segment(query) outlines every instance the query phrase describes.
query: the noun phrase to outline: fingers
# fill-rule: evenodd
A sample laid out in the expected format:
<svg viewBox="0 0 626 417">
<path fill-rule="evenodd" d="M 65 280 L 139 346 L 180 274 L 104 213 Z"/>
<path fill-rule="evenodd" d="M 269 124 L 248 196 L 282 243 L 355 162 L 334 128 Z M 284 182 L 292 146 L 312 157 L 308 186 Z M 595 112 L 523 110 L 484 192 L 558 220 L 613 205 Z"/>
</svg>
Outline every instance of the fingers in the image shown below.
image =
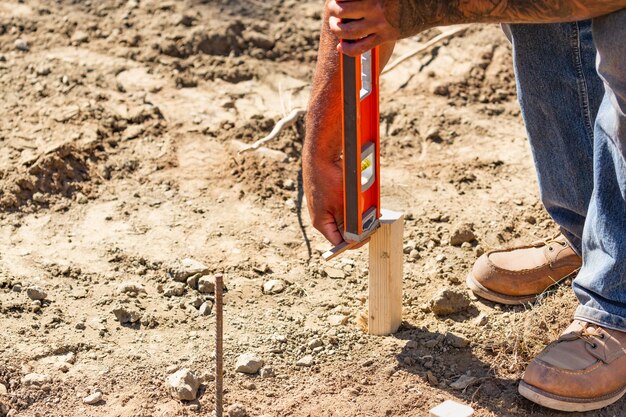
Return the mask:
<svg viewBox="0 0 626 417">
<path fill-rule="evenodd" d="M 359 0 L 361 1 L 347 1 L 336 0 L 328 2 L 327 9 L 329 15 L 340 19 L 360 19 L 366 16 L 371 10 L 372 6 L 369 1 Z"/>
<path fill-rule="evenodd" d="M 383 22 L 379 22 L 363 19 L 346 22 L 336 17 L 329 17 L 329 28 L 339 39 L 346 40 L 359 40 L 379 31 L 383 29 Z"/>
<path fill-rule="evenodd" d="M 319 222 L 319 224 L 314 224 L 314 227 L 322 233 L 327 240 L 331 242 L 335 246 L 343 242 L 343 238 L 341 234 L 338 229 L 337 224 L 332 216 L 329 217 Z"/>
<path fill-rule="evenodd" d="M 347 42 L 343 41 L 338 45 L 337 49 L 339 52 L 352 57 L 362 54 L 370 50 L 381 43 L 381 38 L 377 35 L 370 35 L 364 38 L 354 41 Z"/>
</svg>

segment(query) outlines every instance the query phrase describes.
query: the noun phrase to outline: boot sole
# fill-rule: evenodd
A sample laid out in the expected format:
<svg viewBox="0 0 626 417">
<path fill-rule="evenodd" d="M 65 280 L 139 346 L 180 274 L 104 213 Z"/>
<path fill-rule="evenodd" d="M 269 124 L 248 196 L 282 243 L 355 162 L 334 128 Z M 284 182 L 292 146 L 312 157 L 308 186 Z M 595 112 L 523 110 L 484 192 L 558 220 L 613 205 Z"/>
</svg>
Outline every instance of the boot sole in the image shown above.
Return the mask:
<svg viewBox="0 0 626 417">
<path fill-rule="evenodd" d="M 535 301 L 539 295 L 521 296 L 511 296 L 503 294 L 490 290 L 483 286 L 475 279 L 471 273 L 466 277 L 466 283 L 470 290 L 476 295 L 487 300 L 508 305 L 520 305 Z"/>
<path fill-rule="evenodd" d="M 476 295 L 490 301 L 508 305 L 522 305 L 536 301 L 539 296 L 549 289 L 557 285 L 564 280 L 576 274 L 579 270 L 579 268 L 569 274 L 561 278 L 559 281 L 555 282 L 544 290 L 541 294 L 522 296 L 511 296 L 490 290 L 480 284 L 470 272 L 466 279 L 466 283 L 470 290 Z"/>
<path fill-rule="evenodd" d="M 548 408 L 568 412 L 583 412 L 595 410 L 603 408 L 620 400 L 626 393 L 626 386 L 616 393 L 609 394 L 602 397 L 591 399 L 583 399 L 566 397 L 560 396 L 546 392 L 524 382 L 520 381 L 518 391 L 522 396 L 535 403 Z"/>
</svg>

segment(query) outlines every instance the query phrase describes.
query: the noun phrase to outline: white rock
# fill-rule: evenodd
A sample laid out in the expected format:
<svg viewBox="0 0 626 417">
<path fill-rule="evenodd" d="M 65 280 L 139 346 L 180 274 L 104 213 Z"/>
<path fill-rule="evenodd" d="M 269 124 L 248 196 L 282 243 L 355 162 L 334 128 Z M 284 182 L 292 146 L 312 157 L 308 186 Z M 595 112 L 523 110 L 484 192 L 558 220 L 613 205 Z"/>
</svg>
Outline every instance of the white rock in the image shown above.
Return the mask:
<svg viewBox="0 0 626 417">
<path fill-rule="evenodd" d="M 166 382 L 166 386 L 171 395 L 174 399 L 190 401 L 196 399 L 198 389 L 200 385 L 200 381 L 189 369 L 183 368 L 167 377 Z"/>
<path fill-rule="evenodd" d="M 24 376 L 21 381 L 22 384 L 27 387 L 39 387 L 50 382 L 50 377 L 45 374 L 31 373 Z"/>
<path fill-rule="evenodd" d="M 89 405 L 94 405 L 100 402 L 101 402 L 103 397 L 102 392 L 98 391 L 97 391 L 92 394 L 88 396 L 83 398 L 83 403 Z"/>
<path fill-rule="evenodd" d="M 71 42 L 78 44 L 88 41 L 89 37 L 87 33 L 83 31 L 79 30 L 75 31 L 71 38 Z"/>
<path fill-rule="evenodd" d="M 463 404 L 461 404 L 451 400 L 448 400 L 430 410 L 429 415 L 431 417 L 468 417 L 473 416 L 474 412 L 473 408 Z"/>
<path fill-rule="evenodd" d="M 311 349 L 313 349 L 324 346 L 323 345 L 323 343 L 321 339 L 317 338 L 312 338 L 308 343 L 308 347 Z"/>
<path fill-rule="evenodd" d="M 30 286 L 32 287 L 27 288 L 26 292 L 28 297 L 32 300 L 43 300 L 47 298 L 47 294 L 44 290 L 39 287 L 35 286 Z"/>
<path fill-rule="evenodd" d="M 183 295 L 184 295 L 186 287 L 185 283 L 178 282 L 169 283 L 166 287 L 163 295 L 167 297 L 171 297 L 174 296 L 179 297 Z"/>
<path fill-rule="evenodd" d="M 263 378 L 270 378 L 275 376 L 275 371 L 273 370 L 274 369 L 269 367 L 265 367 L 261 369 L 259 373 L 262 379 Z"/>
<path fill-rule="evenodd" d="M 210 301 L 205 301 L 199 308 L 198 313 L 199 311 L 199 315 L 204 316 L 208 316 L 212 313 L 213 303 Z"/>
<path fill-rule="evenodd" d="M 268 281 L 263 284 L 263 291 L 264 293 L 269 295 L 278 294 L 284 291 L 285 287 L 285 282 L 279 279 L 273 279 Z"/>
<path fill-rule="evenodd" d="M 30 48 L 28 44 L 24 39 L 20 38 L 19 38 L 14 41 L 14 45 L 16 49 L 20 50 L 25 52 L 29 50 Z"/>
<path fill-rule="evenodd" d="M 128 281 L 121 283 L 117 288 L 117 292 L 121 294 L 128 293 L 133 293 L 137 294 L 142 293 L 146 293 L 144 286 L 138 283 Z"/>
<path fill-rule="evenodd" d="M 332 326 L 336 326 L 345 325 L 348 321 L 348 317 L 340 314 L 336 315 L 331 315 L 328 317 L 328 321 Z"/>
<path fill-rule="evenodd" d="M 458 390 L 462 390 L 466 388 L 475 382 L 477 378 L 471 376 L 465 375 L 460 376 L 455 382 L 454 382 L 449 385 L 454 389 Z"/>
<path fill-rule="evenodd" d="M 4 396 L 8 395 L 8 390 L 6 386 L 4 384 L 0 383 L 0 396 Z"/>
<path fill-rule="evenodd" d="M 138 322 L 141 318 L 141 313 L 131 310 L 130 310 L 125 307 L 121 306 L 116 306 L 112 311 L 118 321 L 122 324 L 133 323 Z"/>
<path fill-rule="evenodd" d="M 325 267 L 323 270 L 325 274 L 328 278 L 335 279 L 344 279 L 345 277 L 345 273 L 343 270 L 331 267 Z"/>
<path fill-rule="evenodd" d="M 314 363 L 314 359 L 312 355 L 307 355 L 300 359 L 296 362 L 296 366 L 305 367 L 309 367 L 313 365 Z"/>
<path fill-rule="evenodd" d="M 249 374 L 254 374 L 258 372 L 260 368 L 264 365 L 264 361 L 256 355 L 252 353 L 244 353 L 238 357 L 236 362 L 235 369 L 238 372 Z"/>
<path fill-rule="evenodd" d="M 203 276 L 198 279 L 198 291 L 201 293 L 214 293 L 215 291 L 215 277 L 213 276 Z"/>
<path fill-rule="evenodd" d="M 205 274 L 209 272 L 208 267 L 204 264 L 200 262 L 190 258 L 186 258 L 182 260 L 177 262 L 173 265 L 168 268 L 168 272 L 172 277 L 175 281 L 182 282 L 186 282 L 186 279 L 191 276 L 197 274 Z"/>
<path fill-rule="evenodd" d="M 248 415 L 247 411 L 243 405 L 239 403 L 234 403 L 236 404 L 232 404 L 228 409 L 227 412 L 228 417 L 247 417 Z"/>
</svg>

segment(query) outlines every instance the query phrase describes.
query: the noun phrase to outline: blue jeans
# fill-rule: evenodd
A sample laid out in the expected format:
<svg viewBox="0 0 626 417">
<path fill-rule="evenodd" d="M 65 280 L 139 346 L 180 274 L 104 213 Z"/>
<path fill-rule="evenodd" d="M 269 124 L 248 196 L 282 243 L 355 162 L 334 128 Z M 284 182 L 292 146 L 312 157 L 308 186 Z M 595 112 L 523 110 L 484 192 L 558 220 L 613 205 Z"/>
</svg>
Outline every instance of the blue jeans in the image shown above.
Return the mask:
<svg viewBox="0 0 626 417">
<path fill-rule="evenodd" d="M 559 24 L 523 25 L 504 25 L 504 31 L 512 42 L 519 99 L 537 172 L 542 202 L 574 249 L 583 259 L 583 265 L 572 285 L 580 303 L 574 317 L 613 329 L 626 331 L 626 9 L 588 21 Z"/>
</svg>

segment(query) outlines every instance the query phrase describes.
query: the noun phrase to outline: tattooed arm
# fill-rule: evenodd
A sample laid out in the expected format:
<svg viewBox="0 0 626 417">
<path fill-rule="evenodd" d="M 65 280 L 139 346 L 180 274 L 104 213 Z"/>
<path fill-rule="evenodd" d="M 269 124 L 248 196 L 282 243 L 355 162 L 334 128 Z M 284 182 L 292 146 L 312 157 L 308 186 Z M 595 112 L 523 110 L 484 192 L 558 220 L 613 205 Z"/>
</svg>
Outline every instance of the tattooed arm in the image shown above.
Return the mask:
<svg viewBox="0 0 626 417">
<path fill-rule="evenodd" d="M 333 0 L 327 3 L 330 30 L 339 38 L 352 41 L 338 46 L 339 50 L 350 55 L 359 54 L 383 42 L 395 40 L 411 36 L 431 27 L 467 23 L 551 23 L 582 20 L 607 14 L 626 7 L 626 0 L 359 0 L 355 1 Z M 350 19 L 346 24 L 341 19 Z"/>
</svg>

